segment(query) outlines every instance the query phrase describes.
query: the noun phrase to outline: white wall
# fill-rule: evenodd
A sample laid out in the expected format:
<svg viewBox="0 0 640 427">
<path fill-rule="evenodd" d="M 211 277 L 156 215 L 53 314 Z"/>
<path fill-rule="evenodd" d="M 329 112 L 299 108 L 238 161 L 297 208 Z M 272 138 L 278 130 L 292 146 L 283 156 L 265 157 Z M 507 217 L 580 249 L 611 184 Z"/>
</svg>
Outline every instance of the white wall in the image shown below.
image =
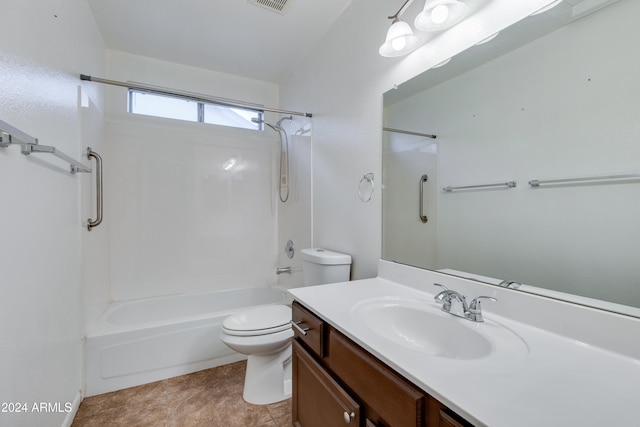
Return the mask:
<svg viewBox="0 0 640 427">
<path fill-rule="evenodd" d="M 463 75 L 413 97 L 391 108 L 393 117 L 412 117 L 439 133 L 441 186 L 468 185 L 516 180 L 519 186 L 507 191 L 459 192 L 440 195 L 438 246 L 440 258 L 430 268 L 451 268 L 493 277 L 514 278 L 525 283 L 604 300 L 637 306 L 640 302 L 633 286 L 640 272 L 637 257 L 640 247 L 633 225 L 640 214 L 636 183 L 531 189 L 528 180 L 617 174 L 637 172 L 640 159 L 636 138 L 640 131 L 636 103 L 640 90 L 637 78 L 640 67 L 640 58 L 628 54 L 635 49 L 634 19 L 640 12 L 640 3 L 631 1 L 621 1 Z M 610 281 L 617 286 L 602 286 Z"/>
<path fill-rule="evenodd" d="M 108 114 L 107 137 L 109 149 L 105 159 L 106 187 L 106 207 L 111 217 L 111 244 L 110 248 L 112 299 L 119 300 L 189 292 L 211 291 L 251 286 L 262 286 L 276 282 L 278 205 L 276 183 L 279 142 L 277 133 L 266 127 L 264 132 L 144 116 L 126 113 L 126 88 L 109 87 L 108 92 Z M 278 104 L 276 84 L 242 78 L 109 50 L 107 56 L 108 79 L 130 81 L 273 106 Z M 231 157 L 238 161 L 238 165 L 226 172 L 222 167 Z M 268 113 L 266 120 L 273 123 L 277 116 Z"/>
<path fill-rule="evenodd" d="M 84 199 L 91 177 L 86 175 L 71 175 L 66 164 L 49 155 L 22 156 L 19 146 L 0 149 L 0 205 L 3 211 L 0 232 L 0 402 L 27 402 L 28 413 L 0 413 L 0 426 L 61 426 L 68 415 L 64 412 L 32 412 L 32 404 L 41 402 L 64 405 L 79 398 L 83 367 L 82 348 L 83 327 L 82 308 L 83 283 L 82 262 L 84 254 L 94 254 L 95 249 L 81 223 L 90 215 L 90 201 Z M 47 0 L 1 0 L 3 34 L 0 41 L 0 119 L 39 139 L 41 144 L 54 146 L 74 158 L 81 159 L 86 146 L 91 145 L 97 150 L 101 150 L 101 122 L 103 98 L 101 90 L 80 82 L 79 73 L 102 73 L 104 69 L 103 46 L 86 2 L 79 0 L 62 0 L 54 2 Z M 92 287 L 87 298 L 96 304 L 100 298 L 99 283 Z"/>
<path fill-rule="evenodd" d="M 351 254 L 353 258 L 352 274 L 355 279 L 375 276 L 381 251 L 381 209 L 379 184 L 370 203 L 363 203 L 357 196 L 358 183 L 365 173 L 375 173 L 376 184 L 380 183 L 381 161 L 382 93 L 437 64 L 547 4 L 550 0 L 515 2 L 508 0 L 495 0 L 484 3 L 482 8 L 458 26 L 435 38 L 428 44 L 406 57 L 397 59 L 383 58 L 376 52 L 384 40 L 390 21 L 386 17 L 398 11 L 399 3 L 391 0 L 378 1 L 354 0 L 349 7 L 328 33 L 300 64 L 295 65 L 281 84 L 281 104 L 283 108 L 309 111 L 314 114 L 313 156 L 313 245 Z M 415 2 L 405 15 L 413 19 L 424 2 Z"/>
</svg>

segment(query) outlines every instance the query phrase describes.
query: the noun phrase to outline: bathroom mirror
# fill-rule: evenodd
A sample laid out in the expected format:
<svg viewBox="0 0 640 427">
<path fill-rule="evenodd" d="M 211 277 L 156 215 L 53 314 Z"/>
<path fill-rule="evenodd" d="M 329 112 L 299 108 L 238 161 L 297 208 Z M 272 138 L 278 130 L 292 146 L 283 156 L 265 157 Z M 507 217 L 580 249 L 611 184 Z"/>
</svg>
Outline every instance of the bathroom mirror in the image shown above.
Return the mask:
<svg viewBox="0 0 640 427">
<path fill-rule="evenodd" d="M 635 54 L 640 31 L 634 17 L 640 16 L 640 1 L 567 0 L 547 13 L 530 17 L 501 32 L 492 42 L 470 48 L 439 68 L 434 68 L 384 94 L 384 128 L 436 135 L 436 139 L 390 131 L 383 131 L 383 259 L 478 280 L 510 287 L 611 311 L 640 317 L 640 81 L 640 58 Z"/>
</svg>

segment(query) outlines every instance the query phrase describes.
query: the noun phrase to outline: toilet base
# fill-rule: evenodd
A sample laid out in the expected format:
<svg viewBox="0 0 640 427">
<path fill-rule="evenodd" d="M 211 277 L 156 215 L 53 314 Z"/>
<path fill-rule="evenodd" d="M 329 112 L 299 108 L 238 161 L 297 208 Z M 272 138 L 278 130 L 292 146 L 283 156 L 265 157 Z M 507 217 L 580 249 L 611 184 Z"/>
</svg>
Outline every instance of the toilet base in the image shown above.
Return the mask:
<svg viewBox="0 0 640 427">
<path fill-rule="evenodd" d="M 292 393 L 292 346 L 290 342 L 284 350 L 274 354 L 268 355 L 248 355 L 244 384 L 243 399 L 249 403 L 260 405 L 270 404 L 290 398 Z"/>
</svg>

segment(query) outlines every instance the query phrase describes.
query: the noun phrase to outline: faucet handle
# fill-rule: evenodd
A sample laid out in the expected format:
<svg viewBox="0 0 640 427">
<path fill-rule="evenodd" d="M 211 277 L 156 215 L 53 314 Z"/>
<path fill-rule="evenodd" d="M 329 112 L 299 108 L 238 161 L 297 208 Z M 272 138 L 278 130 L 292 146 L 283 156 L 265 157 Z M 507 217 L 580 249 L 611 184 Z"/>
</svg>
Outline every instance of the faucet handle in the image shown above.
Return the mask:
<svg viewBox="0 0 640 427">
<path fill-rule="evenodd" d="M 442 287 L 441 288 L 445 291 L 449 289 L 445 286 L 441 284 L 437 283 L 433 283 L 434 286 Z"/>
<path fill-rule="evenodd" d="M 442 310 L 446 312 L 450 312 L 452 300 L 451 302 L 451 295 L 455 291 L 450 290 L 445 286 L 437 283 L 433 283 L 434 287 L 435 286 L 441 287 L 443 290 L 434 296 L 434 301 L 438 304 L 442 305 Z"/>
<path fill-rule="evenodd" d="M 448 297 L 451 291 L 445 286 L 437 283 L 433 283 L 434 286 L 437 286 L 442 288 L 443 290 L 434 296 L 434 300 L 438 303 L 440 304 L 444 304 L 447 302 L 450 306 L 450 301 L 451 300 L 447 301 L 444 300 L 449 298 Z"/>
<path fill-rule="evenodd" d="M 481 307 L 481 299 L 488 299 L 494 302 L 498 300 L 494 297 L 486 296 L 478 296 L 471 301 L 468 308 L 468 319 L 477 322 L 483 322 L 483 317 Z"/>
</svg>

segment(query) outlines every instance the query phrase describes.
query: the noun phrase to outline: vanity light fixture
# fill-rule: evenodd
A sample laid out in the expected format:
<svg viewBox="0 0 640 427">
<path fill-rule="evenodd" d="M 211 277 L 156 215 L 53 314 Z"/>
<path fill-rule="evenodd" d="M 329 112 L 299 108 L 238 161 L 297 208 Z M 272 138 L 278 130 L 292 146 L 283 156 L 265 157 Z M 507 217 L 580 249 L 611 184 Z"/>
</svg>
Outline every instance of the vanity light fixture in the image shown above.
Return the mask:
<svg viewBox="0 0 640 427">
<path fill-rule="evenodd" d="M 379 55 L 386 57 L 395 57 L 404 55 L 409 53 L 416 47 L 418 39 L 413 33 L 409 25 L 395 16 L 392 24 L 387 33 L 385 41 L 379 48 Z"/>
<path fill-rule="evenodd" d="M 548 11 L 560 4 L 563 0 L 557 0 L 545 6 L 531 14 L 530 16 L 534 16 Z"/>
<path fill-rule="evenodd" d="M 400 16 L 404 11 L 414 0 L 406 0 L 396 14 L 388 17 L 388 19 L 393 19 L 392 24 L 387 33 L 385 41 L 379 48 L 379 55 L 386 57 L 395 57 L 402 56 L 411 52 L 417 45 L 419 39 L 414 35 L 410 25 L 400 19 Z"/>
<path fill-rule="evenodd" d="M 419 30 L 428 32 L 441 31 L 452 27 L 464 19 L 467 13 L 467 7 L 461 0 L 426 0 L 423 11 L 417 16 L 414 22 L 415 27 Z"/>
</svg>

